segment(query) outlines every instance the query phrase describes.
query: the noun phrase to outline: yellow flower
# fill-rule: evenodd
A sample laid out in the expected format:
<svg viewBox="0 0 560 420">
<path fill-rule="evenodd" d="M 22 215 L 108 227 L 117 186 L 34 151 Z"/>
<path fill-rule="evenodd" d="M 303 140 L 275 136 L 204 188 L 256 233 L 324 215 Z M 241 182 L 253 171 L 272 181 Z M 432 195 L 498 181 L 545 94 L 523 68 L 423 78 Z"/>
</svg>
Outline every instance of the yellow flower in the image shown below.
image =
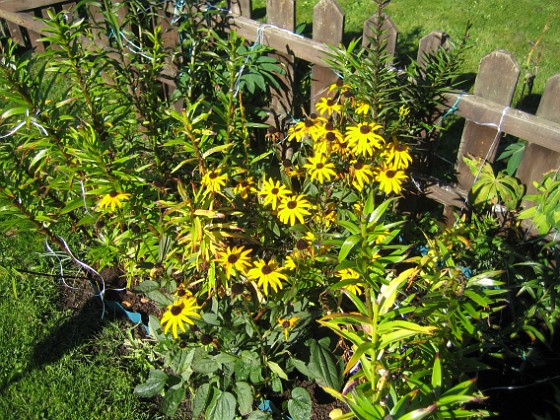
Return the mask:
<svg viewBox="0 0 560 420">
<path fill-rule="evenodd" d="M 276 261 L 270 260 L 268 263 L 261 259 L 260 259 L 254 263 L 254 267 L 248 271 L 247 276 L 250 280 L 257 280 L 258 287 L 262 287 L 265 296 L 268 296 L 269 286 L 276 292 L 283 287 L 282 280 L 287 280 L 287 276 L 280 272 L 285 268 L 281 267 L 278 267 Z"/>
<path fill-rule="evenodd" d="M 228 178 L 228 174 L 220 175 L 222 170 L 218 168 L 214 170 L 209 171 L 202 177 L 201 184 L 209 192 L 214 192 L 212 193 L 220 192 L 227 182 Z"/>
<path fill-rule="evenodd" d="M 408 115 L 410 112 L 410 108 L 403 104 L 399 109 L 399 115 L 400 117 L 404 117 Z"/>
<path fill-rule="evenodd" d="M 230 247 L 228 245 L 227 249 L 219 253 L 219 257 L 216 261 L 222 264 L 225 269 L 225 273 L 228 280 L 229 280 L 231 276 L 238 273 L 245 274 L 251 265 L 249 255 L 253 251 L 249 249 L 246 250 L 243 246 L 237 247 L 238 246 Z"/>
<path fill-rule="evenodd" d="M 288 319 L 284 318 L 280 318 L 279 317 L 278 322 L 281 328 L 283 328 L 284 332 L 285 340 L 287 342 L 289 338 L 289 334 L 290 330 L 291 329 L 295 326 L 297 322 L 301 318 L 297 317 L 293 317 Z"/>
<path fill-rule="evenodd" d="M 356 105 L 357 105 L 356 110 L 355 108 L 355 113 L 359 115 L 366 115 L 369 113 L 371 106 L 368 104 L 362 101 L 358 101 Z"/>
<path fill-rule="evenodd" d="M 340 270 L 334 274 L 342 280 L 340 281 L 349 280 L 357 280 L 361 277 L 358 272 L 351 268 Z M 358 296 L 362 294 L 361 288 L 357 284 L 351 283 L 353 284 L 348 284 L 344 286 L 344 289 Z"/>
<path fill-rule="evenodd" d="M 328 97 L 322 97 L 316 105 L 316 110 L 322 114 L 326 114 L 330 117 L 334 113 L 341 113 L 341 105 L 336 101 L 332 98 Z"/>
<path fill-rule="evenodd" d="M 185 289 L 184 285 L 181 283 L 177 288 L 176 292 L 174 294 L 175 298 L 176 296 L 181 302 L 181 300 L 190 298 L 193 296 L 191 292 L 187 289 Z"/>
<path fill-rule="evenodd" d="M 402 171 L 390 167 L 377 168 L 376 182 L 378 180 L 380 189 L 386 194 L 389 194 L 393 192 L 397 194 L 401 192 L 402 186 L 402 181 L 407 178 L 406 174 Z"/>
<path fill-rule="evenodd" d="M 292 254 L 288 255 L 287 254 L 284 264 L 285 269 L 290 270 L 288 271 L 293 271 L 297 269 L 297 265 Z"/>
<path fill-rule="evenodd" d="M 373 156 L 374 149 L 378 149 L 383 146 L 384 138 L 375 132 L 383 126 L 373 123 L 360 123 L 356 126 L 347 127 L 346 139 L 350 147 L 355 154 L 367 156 Z"/>
<path fill-rule="evenodd" d="M 254 178 L 252 177 L 248 177 L 247 179 L 241 180 L 239 181 L 233 190 L 233 192 L 240 195 L 243 200 L 246 200 L 248 197 L 250 191 L 251 193 L 254 189 Z"/>
<path fill-rule="evenodd" d="M 99 201 L 98 206 L 99 209 L 102 209 L 110 207 L 111 211 L 115 211 L 115 207 L 122 208 L 122 201 L 128 200 L 131 196 L 131 194 L 123 193 L 117 193 L 116 191 L 112 191 L 111 193 L 104 195 L 102 199 Z"/>
<path fill-rule="evenodd" d="M 318 125 L 314 133 L 313 138 L 317 144 L 314 145 L 314 149 L 325 153 L 329 152 L 333 144 L 338 142 L 339 143 L 344 141 L 344 137 L 340 131 L 334 127 L 333 123 L 330 121 L 323 125 Z"/>
<path fill-rule="evenodd" d="M 330 181 L 332 177 L 336 177 L 336 173 L 334 170 L 335 166 L 333 163 L 329 163 L 324 155 L 320 154 L 313 157 L 308 157 L 308 163 L 301 166 L 305 169 L 307 169 L 312 181 L 317 180 L 322 185 L 325 181 Z"/>
<path fill-rule="evenodd" d="M 278 217 L 281 222 L 293 226 L 297 218 L 301 224 L 305 224 L 304 216 L 311 214 L 307 209 L 312 207 L 311 203 L 305 199 L 303 195 L 294 195 L 287 198 L 279 205 L 278 210 Z"/>
<path fill-rule="evenodd" d="M 358 191 L 362 191 L 365 185 L 370 183 L 374 176 L 373 169 L 370 165 L 361 163 L 356 161 L 350 169 L 350 173 L 352 177 L 352 184 Z"/>
<path fill-rule="evenodd" d="M 298 122 L 292 126 L 288 130 L 288 141 L 294 140 L 299 142 L 303 141 L 306 137 L 311 136 L 318 126 L 326 121 L 326 119 L 322 117 L 318 117 L 314 114 L 311 114 L 310 117 Z"/>
<path fill-rule="evenodd" d="M 262 188 L 259 192 L 259 196 L 264 197 L 263 205 L 271 205 L 273 210 L 277 209 L 279 202 L 287 198 L 292 192 L 287 188 L 279 181 L 274 181 L 271 177 L 268 181 L 264 179 Z"/>
<path fill-rule="evenodd" d="M 172 305 L 167 306 L 168 310 L 164 313 L 161 319 L 161 324 L 164 328 L 164 334 L 168 333 L 170 328 L 173 336 L 176 340 L 178 337 L 178 327 L 186 334 L 186 330 L 184 324 L 194 325 L 193 318 L 199 318 L 201 317 L 197 310 L 201 308 L 198 306 L 195 297 L 190 297 L 192 298 L 181 299 L 177 301 Z"/>
<path fill-rule="evenodd" d="M 412 158 L 409 152 L 409 147 L 405 144 L 398 142 L 397 138 L 394 135 L 392 138 L 392 142 L 388 144 L 384 151 L 382 152 L 382 156 L 384 159 L 386 164 L 396 169 L 405 169 L 409 166 L 412 161 Z"/>
</svg>

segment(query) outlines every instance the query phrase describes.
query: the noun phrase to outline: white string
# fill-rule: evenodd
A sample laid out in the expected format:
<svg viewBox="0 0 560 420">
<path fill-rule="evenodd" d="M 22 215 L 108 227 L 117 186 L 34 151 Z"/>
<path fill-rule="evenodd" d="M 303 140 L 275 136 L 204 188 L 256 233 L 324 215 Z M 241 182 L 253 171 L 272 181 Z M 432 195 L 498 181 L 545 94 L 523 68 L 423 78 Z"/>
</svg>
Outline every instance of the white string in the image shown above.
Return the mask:
<svg viewBox="0 0 560 420">
<path fill-rule="evenodd" d="M 45 238 L 45 244 L 46 248 L 49 252 L 51 254 L 58 260 L 60 277 L 64 286 L 71 289 L 77 290 L 78 288 L 71 286 L 66 283 L 64 275 L 64 271 L 62 263 L 62 261 L 49 245 L 47 240 Z"/>
<path fill-rule="evenodd" d="M 26 115 L 27 121 L 23 121 L 16 125 L 11 131 L 6 134 L 0 136 L 0 138 L 6 138 L 11 136 L 18 132 L 19 130 L 29 122 L 32 125 L 38 128 L 43 134 L 43 135 L 47 136 L 48 134 L 47 130 L 42 125 L 37 122 L 35 118 L 31 117 L 30 119 L 29 114 L 29 110 L 26 110 Z"/>
</svg>

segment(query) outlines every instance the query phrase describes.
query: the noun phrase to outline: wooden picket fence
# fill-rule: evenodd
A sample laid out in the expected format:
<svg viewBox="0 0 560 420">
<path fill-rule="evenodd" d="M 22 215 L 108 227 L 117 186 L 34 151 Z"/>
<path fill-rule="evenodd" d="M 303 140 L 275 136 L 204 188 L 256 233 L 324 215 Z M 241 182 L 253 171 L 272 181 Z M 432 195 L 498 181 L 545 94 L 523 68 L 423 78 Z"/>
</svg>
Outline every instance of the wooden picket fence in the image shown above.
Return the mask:
<svg viewBox="0 0 560 420">
<path fill-rule="evenodd" d="M 493 161 L 503 133 L 528 141 L 517 175 L 531 192 L 534 180 L 540 180 L 543 173 L 560 168 L 560 74 L 550 77 L 535 116 L 510 107 L 520 74 L 520 67 L 510 53 L 498 50 L 482 58 L 472 93 L 447 94 L 446 105 L 453 108 L 457 114 L 466 120 L 455 165 L 457 180 L 455 185 L 447 185 L 432 178 L 423 181 L 422 187 L 427 196 L 449 207 L 462 208 L 474 178 L 462 159 L 466 155 Z M 336 75 L 326 65 L 324 60 L 332 50 L 328 45 L 340 45 L 344 32 L 344 12 L 335 0 L 322 0 L 314 7 L 312 39 L 295 34 L 295 0 L 268 0 L 265 23 L 251 19 L 251 0 L 229 0 L 229 26 L 250 43 L 259 42 L 276 50 L 280 58 L 289 66 L 296 58 L 310 63 L 312 69 L 311 104 L 315 102 L 330 84 L 336 80 Z M 45 19 L 47 9 L 72 13 L 77 1 L 45 0 L 0 0 L 0 19 L 4 21 L 3 31 L 20 43 L 40 51 L 46 47 L 37 41 L 45 26 L 37 17 Z M 271 114 L 277 125 L 284 124 L 292 113 L 293 91 L 289 88 L 274 97 Z M 173 16 L 186 1 L 161 1 L 160 23 L 166 30 L 166 39 L 170 44 L 178 39 L 178 34 L 173 32 Z M 420 39 L 417 58 L 421 64 L 426 55 L 443 46 L 447 36 L 441 32 L 433 32 Z M 394 55 L 397 47 L 397 29 L 388 17 L 384 22 L 387 52 Z M 364 39 L 367 40 L 376 19 L 375 14 L 364 23 Z M 172 86 L 176 70 L 171 64 L 165 71 L 167 78 L 162 81 Z M 285 78 L 290 87 L 290 72 Z M 121 13 L 127 13 L 123 6 Z"/>
</svg>

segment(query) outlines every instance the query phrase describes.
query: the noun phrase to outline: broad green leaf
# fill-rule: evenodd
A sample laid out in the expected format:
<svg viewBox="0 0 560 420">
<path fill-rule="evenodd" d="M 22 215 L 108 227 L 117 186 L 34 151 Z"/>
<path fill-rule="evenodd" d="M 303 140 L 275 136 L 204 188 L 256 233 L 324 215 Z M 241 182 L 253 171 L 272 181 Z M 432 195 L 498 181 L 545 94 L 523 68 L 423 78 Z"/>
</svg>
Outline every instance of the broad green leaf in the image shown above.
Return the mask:
<svg viewBox="0 0 560 420">
<path fill-rule="evenodd" d="M 341 247 L 338 257 L 338 261 L 341 261 L 345 259 L 353 248 L 359 243 L 361 239 L 361 235 L 352 235 L 345 240 Z"/>
<path fill-rule="evenodd" d="M 183 399 L 185 398 L 186 392 L 185 387 L 183 383 L 179 383 L 167 389 L 161 405 L 161 410 L 166 416 L 171 417 L 174 415 Z"/>
<path fill-rule="evenodd" d="M 235 391 L 237 398 L 237 402 L 241 415 L 247 415 L 252 411 L 254 399 L 253 390 L 250 384 L 246 382 L 237 382 L 235 385 Z"/>
<path fill-rule="evenodd" d="M 301 387 L 297 387 L 292 390 L 292 398 L 288 402 L 288 411 L 293 420 L 310 420 L 312 413 L 312 403 L 311 398 L 307 390 Z"/>
<path fill-rule="evenodd" d="M 211 395 L 211 389 L 209 383 L 203 383 L 196 391 L 193 400 L 193 418 L 198 418 L 205 409 L 210 399 Z"/>
<path fill-rule="evenodd" d="M 142 398 L 150 398 L 160 393 L 164 388 L 167 381 L 169 377 L 165 372 L 159 370 L 154 369 L 150 370 L 148 379 L 145 383 L 137 385 L 134 390 L 135 394 Z"/>
<path fill-rule="evenodd" d="M 206 411 L 206 418 L 209 419 L 232 420 L 236 417 L 236 400 L 233 394 L 229 392 L 223 392 L 216 389 L 213 397 Z"/>
<path fill-rule="evenodd" d="M 284 370 L 276 363 L 272 361 L 267 361 L 267 365 L 270 369 L 270 370 L 278 375 L 281 379 L 288 380 L 288 377 Z"/>
</svg>

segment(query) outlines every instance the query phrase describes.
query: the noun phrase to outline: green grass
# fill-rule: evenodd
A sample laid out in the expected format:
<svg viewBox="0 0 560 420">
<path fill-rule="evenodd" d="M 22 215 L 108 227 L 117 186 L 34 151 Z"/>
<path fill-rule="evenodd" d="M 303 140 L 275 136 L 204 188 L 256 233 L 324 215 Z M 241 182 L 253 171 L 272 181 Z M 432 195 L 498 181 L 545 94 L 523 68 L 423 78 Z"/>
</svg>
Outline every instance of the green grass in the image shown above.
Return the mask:
<svg viewBox="0 0 560 420">
<path fill-rule="evenodd" d="M 560 2 L 547 0 L 496 0 L 492 1 L 470 0 L 433 0 L 429 1 L 407 0 L 393 0 L 385 9 L 399 30 L 398 50 L 400 55 L 412 55 L 415 59 L 418 43 L 421 37 L 435 30 L 444 31 L 457 41 L 461 38 L 468 21 L 472 22 L 469 38 L 470 48 L 467 53 L 465 68 L 465 73 L 476 73 L 481 57 L 497 49 L 508 50 L 521 66 L 525 66 L 531 47 L 531 42 L 535 42 L 542 33 L 546 23 L 550 20 L 550 27 L 541 40 L 542 50 L 533 93 L 541 94 L 549 77 L 560 72 Z M 362 32 L 364 21 L 375 13 L 376 7 L 372 0 L 337 0 L 345 13 L 346 32 L 354 36 Z M 312 9 L 320 0 L 297 0 L 297 23 L 312 25 Z M 254 0 L 253 7 L 262 17 L 266 0 Z M 521 81 L 525 75 L 522 70 Z M 534 58 L 538 55 L 536 50 Z"/>
<path fill-rule="evenodd" d="M 133 419 L 156 418 L 158 409 L 151 403 L 139 400 L 133 393 L 134 386 L 140 383 L 146 373 L 146 360 L 143 354 L 134 354 L 133 346 L 123 347 L 130 325 L 100 320 L 100 306 L 94 297 L 78 310 L 60 308 L 60 284 L 58 280 L 41 276 L 33 278 L 19 275 L 9 268 L 16 267 L 41 270 L 51 262 L 37 257 L 42 250 L 42 243 L 33 235 L 19 235 L 0 240 L 0 361 L 0 418 L 8 420 L 44 418 L 55 419 Z"/>
</svg>

